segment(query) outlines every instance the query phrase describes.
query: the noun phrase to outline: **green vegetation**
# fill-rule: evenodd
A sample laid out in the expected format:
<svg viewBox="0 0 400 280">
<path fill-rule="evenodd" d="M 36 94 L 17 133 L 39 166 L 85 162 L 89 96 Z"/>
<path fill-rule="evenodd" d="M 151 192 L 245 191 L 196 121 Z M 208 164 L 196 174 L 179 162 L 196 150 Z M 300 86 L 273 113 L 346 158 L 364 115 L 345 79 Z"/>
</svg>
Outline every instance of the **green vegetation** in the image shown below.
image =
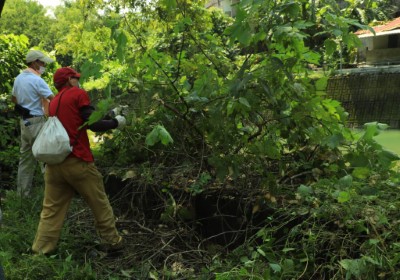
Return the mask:
<svg viewBox="0 0 400 280">
<path fill-rule="evenodd" d="M 375 19 L 383 19 L 393 8 L 385 1 L 345 1 L 348 5 L 340 6 L 334 1 L 258 1 L 244 0 L 238 5 L 236 19 L 226 17 L 221 11 L 204 9 L 204 1 L 175 0 L 145 1 L 67 1 L 55 11 L 55 19 L 43 19 L 48 29 L 24 29 L 25 35 L 16 27 L 26 18 L 44 18 L 42 7 L 30 1 L 37 9 L 24 9 L 25 17 L 13 17 L 16 7 L 26 1 L 6 1 L 2 33 L 0 37 L 0 57 L 6 64 L 0 63 L 2 107 L 3 112 L 1 152 L 2 184 L 4 224 L 0 232 L 0 260 L 9 279 L 324 279 L 399 279 L 399 262 L 398 195 L 399 177 L 397 166 L 398 156 L 382 148 L 380 134 L 387 126 L 376 122 L 367 124 L 357 135 L 346 127 L 347 114 L 339 102 L 327 98 L 324 94 L 329 75 L 343 63 L 350 62 L 352 50 L 361 43 L 352 32 Z M 82 73 L 81 82 L 98 108 L 90 121 L 95 121 L 116 105 L 124 105 L 129 124 L 124 130 L 95 136 L 103 140 L 96 147 L 96 163 L 103 173 L 118 221 L 117 226 L 128 242 L 122 256 L 106 257 L 98 252 L 90 212 L 77 197 L 69 212 L 58 251 L 51 257 L 33 257 L 29 251 L 39 218 L 42 184 L 38 178 L 36 192 L 29 201 L 19 201 L 13 190 L 13 176 L 7 178 L 3 170 L 15 172 L 18 154 L 17 119 L 7 115 L 10 111 L 9 96 L 13 78 L 22 66 L 24 52 L 34 45 L 57 57 L 58 66 L 72 66 Z M 310 66 L 324 66 L 329 70 L 315 75 Z M 52 69 L 48 69 L 47 80 L 51 83 Z"/>
</svg>

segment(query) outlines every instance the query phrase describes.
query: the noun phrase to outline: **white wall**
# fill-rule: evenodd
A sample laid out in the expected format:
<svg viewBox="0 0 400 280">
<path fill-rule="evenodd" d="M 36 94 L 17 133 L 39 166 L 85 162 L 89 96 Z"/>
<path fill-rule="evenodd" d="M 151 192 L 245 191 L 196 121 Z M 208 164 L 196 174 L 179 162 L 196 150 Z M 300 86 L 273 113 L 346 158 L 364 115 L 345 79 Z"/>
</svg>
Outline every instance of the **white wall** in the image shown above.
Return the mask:
<svg viewBox="0 0 400 280">
<path fill-rule="evenodd" d="M 235 16 L 236 12 L 234 7 L 232 7 L 232 4 L 239 2 L 238 0 L 211 0 L 213 1 L 208 1 L 206 4 L 206 8 L 215 7 L 217 7 L 223 10 L 224 12 L 225 13 L 232 16 Z"/>
</svg>

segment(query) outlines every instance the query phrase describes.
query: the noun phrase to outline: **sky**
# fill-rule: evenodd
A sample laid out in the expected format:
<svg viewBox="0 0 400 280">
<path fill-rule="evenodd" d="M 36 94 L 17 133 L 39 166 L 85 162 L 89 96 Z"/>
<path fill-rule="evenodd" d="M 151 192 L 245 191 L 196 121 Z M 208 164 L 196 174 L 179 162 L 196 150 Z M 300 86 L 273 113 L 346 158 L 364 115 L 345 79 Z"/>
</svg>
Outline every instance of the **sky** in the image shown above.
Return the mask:
<svg viewBox="0 0 400 280">
<path fill-rule="evenodd" d="M 54 7 L 61 4 L 63 2 L 60 0 L 35 0 L 44 6 L 47 7 Z"/>
<path fill-rule="evenodd" d="M 47 15 L 52 16 L 54 16 L 52 9 L 53 8 L 57 6 L 62 4 L 62 0 L 35 0 L 39 3 L 45 7 L 50 9 L 51 10 L 47 12 Z"/>
</svg>

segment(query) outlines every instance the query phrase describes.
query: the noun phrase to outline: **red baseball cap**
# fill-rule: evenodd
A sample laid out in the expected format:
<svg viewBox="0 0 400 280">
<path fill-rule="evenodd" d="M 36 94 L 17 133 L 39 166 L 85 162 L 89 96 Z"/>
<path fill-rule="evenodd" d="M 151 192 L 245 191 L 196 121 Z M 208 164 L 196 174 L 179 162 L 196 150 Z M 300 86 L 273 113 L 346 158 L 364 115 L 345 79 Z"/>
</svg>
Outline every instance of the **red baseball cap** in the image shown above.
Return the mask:
<svg viewBox="0 0 400 280">
<path fill-rule="evenodd" d="M 71 77 L 80 78 L 80 73 L 69 67 L 61 67 L 63 68 L 59 68 L 55 73 L 53 77 L 54 84 L 57 89 L 58 89 L 66 83 L 67 83 L 69 78 Z"/>
</svg>

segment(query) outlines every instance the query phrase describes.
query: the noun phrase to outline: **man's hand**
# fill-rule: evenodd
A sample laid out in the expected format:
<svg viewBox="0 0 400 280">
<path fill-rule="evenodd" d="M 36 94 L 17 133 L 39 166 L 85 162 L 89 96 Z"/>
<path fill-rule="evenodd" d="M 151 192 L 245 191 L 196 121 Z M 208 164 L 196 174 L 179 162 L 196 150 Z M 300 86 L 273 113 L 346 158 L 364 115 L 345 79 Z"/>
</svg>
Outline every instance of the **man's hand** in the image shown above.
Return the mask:
<svg viewBox="0 0 400 280">
<path fill-rule="evenodd" d="M 116 119 L 118 123 L 118 127 L 116 128 L 120 129 L 124 128 L 126 124 L 126 120 L 125 117 L 121 116 L 122 115 L 118 115 L 114 117 L 116 118 L 114 119 Z"/>
<path fill-rule="evenodd" d="M 124 115 L 128 112 L 126 112 L 128 107 L 127 105 L 120 105 L 111 110 L 109 114 L 112 116 L 110 117 L 114 117 L 118 115 Z"/>
<path fill-rule="evenodd" d="M 110 117 L 113 117 L 117 116 L 121 114 L 122 108 L 119 106 L 111 110 L 109 114 L 112 116 Z"/>
</svg>

